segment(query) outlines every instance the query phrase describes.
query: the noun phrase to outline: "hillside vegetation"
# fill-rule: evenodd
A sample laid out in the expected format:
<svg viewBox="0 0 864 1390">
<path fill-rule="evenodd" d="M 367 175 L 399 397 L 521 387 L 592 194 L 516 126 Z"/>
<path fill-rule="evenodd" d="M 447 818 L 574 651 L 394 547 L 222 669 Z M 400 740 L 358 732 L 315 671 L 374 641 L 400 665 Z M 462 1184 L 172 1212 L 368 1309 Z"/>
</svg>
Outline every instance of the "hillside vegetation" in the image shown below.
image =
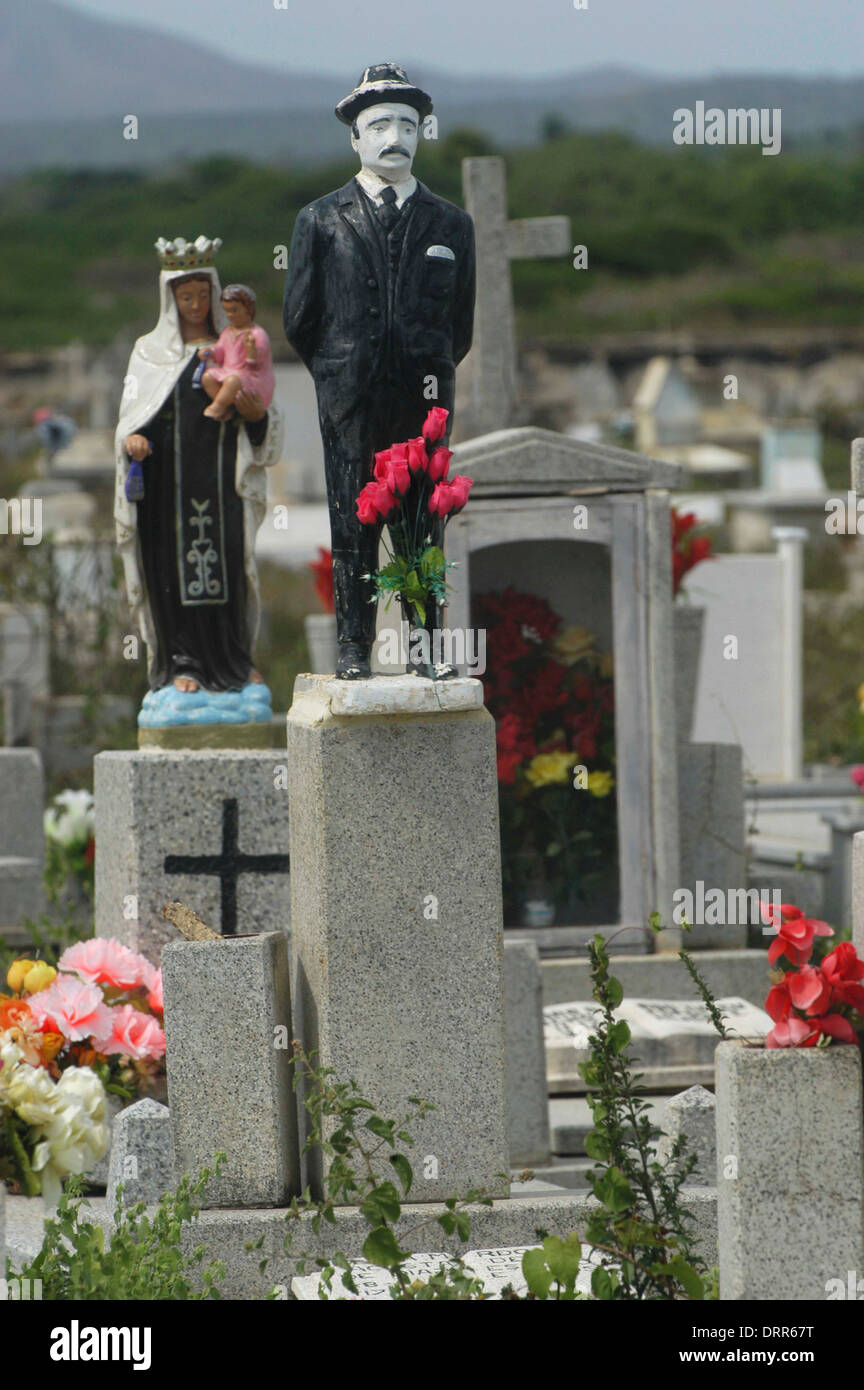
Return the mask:
<svg viewBox="0 0 864 1390">
<path fill-rule="evenodd" d="M 550 131 L 542 146 L 506 152 L 512 217 L 567 213 L 572 218 L 574 243 L 588 246 L 589 269 L 576 271 L 569 262 L 516 264 L 514 274 L 522 339 L 548 343 L 587 342 L 604 332 L 858 325 L 864 316 L 864 154 L 784 150 L 780 157 L 764 158 L 757 149 L 651 148 L 618 134 L 583 135 Z M 216 156 L 154 176 L 126 171 L 39 171 L 5 184 L 0 210 L 0 349 L 27 350 L 70 341 L 105 342 L 122 330 L 135 335 L 151 326 L 156 312 L 154 240 L 161 235 L 221 235 L 225 245 L 219 261 L 222 278 L 249 281 L 260 295 L 263 321 L 279 344 L 278 311 L 284 274 L 273 268 L 274 248 L 288 243 L 298 209 L 348 179 L 352 162 L 297 172 Z M 460 203 L 462 155 L 494 152 L 487 138 L 465 130 L 421 149 L 416 171 L 436 191 Z"/>
</svg>

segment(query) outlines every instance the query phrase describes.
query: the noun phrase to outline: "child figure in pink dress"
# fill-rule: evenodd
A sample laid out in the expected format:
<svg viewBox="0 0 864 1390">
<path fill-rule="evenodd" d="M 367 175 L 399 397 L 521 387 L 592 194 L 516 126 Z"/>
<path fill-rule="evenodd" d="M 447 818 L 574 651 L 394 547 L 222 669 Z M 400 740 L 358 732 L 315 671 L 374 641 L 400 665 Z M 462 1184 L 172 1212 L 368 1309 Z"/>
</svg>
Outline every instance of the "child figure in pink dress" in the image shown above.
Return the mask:
<svg viewBox="0 0 864 1390">
<path fill-rule="evenodd" d="M 275 386 L 269 337 L 265 331 L 255 324 L 256 298 L 254 291 L 243 284 L 230 284 L 222 292 L 221 303 L 229 322 L 213 346 L 199 349 L 198 356 L 208 364 L 200 382 L 211 399 L 211 404 L 203 411 L 204 415 L 217 420 L 228 419 L 233 412 L 233 402 L 240 389 L 256 394 L 265 408 L 271 404 Z"/>
</svg>

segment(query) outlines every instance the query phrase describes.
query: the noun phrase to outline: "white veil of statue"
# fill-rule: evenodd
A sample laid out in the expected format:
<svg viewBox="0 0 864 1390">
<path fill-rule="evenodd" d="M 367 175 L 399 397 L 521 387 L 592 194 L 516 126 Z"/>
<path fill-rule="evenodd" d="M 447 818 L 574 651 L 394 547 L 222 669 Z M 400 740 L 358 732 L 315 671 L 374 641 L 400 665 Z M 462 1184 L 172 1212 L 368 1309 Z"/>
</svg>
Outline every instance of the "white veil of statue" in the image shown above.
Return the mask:
<svg viewBox="0 0 864 1390">
<path fill-rule="evenodd" d="M 172 282 L 193 275 L 211 281 L 211 313 L 217 336 L 228 323 L 220 301 L 221 285 L 215 266 L 160 271 L 159 279 L 160 314 L 156 327 L 135 342 L 128 364 L 115 439 L 116 472 L 114 514 L 117 544 L 123 565 L 127 595 L 134 620 L 148 649 L 148 670 L 152 665 L 157 639 L 147 599 L 137 531 L 137 503 L 126 500 L 125 483 L 128 461 L 124 441 L 131 433 L 146 433 L 145 426 L 158 412 L 200 344 L 183 341 Z M 254 642 L 259 620 L 259 590 L 254 554 L 255 537 L 266 513 L 266 484 L 264 470 L 280 460 L 283 425 L 275 400 L 268 409 L 268 429 L 262 442 L 254 448 L 239 420 L 235 480 L 236 491 L 243 501 L 245 570 L 247 582 L 248 629 Z"/>
</svg>

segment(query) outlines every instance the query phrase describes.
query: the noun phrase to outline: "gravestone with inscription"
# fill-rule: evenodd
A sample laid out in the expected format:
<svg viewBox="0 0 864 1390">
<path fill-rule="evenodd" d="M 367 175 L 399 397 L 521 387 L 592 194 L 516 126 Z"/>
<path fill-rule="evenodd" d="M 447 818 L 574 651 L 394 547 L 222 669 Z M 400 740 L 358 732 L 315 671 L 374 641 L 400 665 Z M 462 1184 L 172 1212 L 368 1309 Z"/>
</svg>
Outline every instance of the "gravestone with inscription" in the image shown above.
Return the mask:
<svg viewBox="0 0 864 1390">
<path fill-rule="evenodd" d="M 616 1011 L 616 1018 L 627 1020 L 632 1038 L 626 1052 L 637 1061 L 646 1088 L 660 1090 L 708 1084 L 713 1082 L 714 1053 L 720 1038 L 701 1000 L 625 998 Z M 577 1068 L 589 1055 L 589 1039 L 597 1025 L 599 1010 L 594 1002 L 577 1002 L 546 1006 L 544 1017 L 549 1093 L 578 1093 L 587 1090 Z M 716 1000 L 730 1036 L 743 1038 L 764 1037 L 773 1025 L 764 1010 L 737 996 Z"/>
<path fill-rule="evenodd" d="M 161 947 L 177 935 L 161 915 L 163 906 L 179 899 L 222 936 L 247 935 L 287 927 L 290 909 L 289 888 L 287 770 L 284 753 L 246 750 L 184 751 L 149 750 L 138 752 L 104 752 L 95 758 L 96 834 L 96 934 L 116 938 L 158 963 Z"/>
<path fill-rule="evenodd" d="M 468 1276 L 482 1281 L 485 1296 L 491 1300 L 499 1300 L 506 1287 L 523 1296 L 527 1293 L 527 1285 L 522 1269 L 522 1257 L 531 1246 L 467 1251 L 461 1258 L 462 1271 Z M 351 1263 L 352 1276 L 357 1289 L 356 1295 L 346 1288 L 339 1273 L 334 1278 L 326 1298 L 332 1300 L 361 1301 L 386 1301 L 392 1298 L 393 1274 L 362 1259 Z M 406 1260 L 405 1272 L 410 1280 L 426 1281 L 450 1263 L 448 1256 L 434 1253 L 419 1253 Z M 292 1281 L 292 1292 L 298 1301 L 318 1300 L 321 1295 L 322 1275 L 296 1276 Z M 599 1255 L 588 1246 L 585 1251 L 575 1289 L 584 1296 L 590 1293 L 591 1272 L 600 1262 Z"/>
</svg>

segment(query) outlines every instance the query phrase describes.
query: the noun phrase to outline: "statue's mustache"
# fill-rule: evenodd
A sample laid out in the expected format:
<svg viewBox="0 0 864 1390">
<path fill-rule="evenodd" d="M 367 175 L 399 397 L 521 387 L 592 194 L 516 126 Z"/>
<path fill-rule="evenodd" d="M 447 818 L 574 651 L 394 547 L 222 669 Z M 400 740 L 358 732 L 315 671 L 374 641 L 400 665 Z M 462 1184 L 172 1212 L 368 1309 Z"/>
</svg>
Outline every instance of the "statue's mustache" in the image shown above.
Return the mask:
<svg viewBox="0 0 864 1390">
<path fill-rule="evenodd" d="M 382 157 L 389 154 L 399 154 L 407 158 L 411 157 L 410 152 L 403 147 L 396 145 L 392 146 L 388 146 L 381 150 L 379 157 Z"/>
</svg>

